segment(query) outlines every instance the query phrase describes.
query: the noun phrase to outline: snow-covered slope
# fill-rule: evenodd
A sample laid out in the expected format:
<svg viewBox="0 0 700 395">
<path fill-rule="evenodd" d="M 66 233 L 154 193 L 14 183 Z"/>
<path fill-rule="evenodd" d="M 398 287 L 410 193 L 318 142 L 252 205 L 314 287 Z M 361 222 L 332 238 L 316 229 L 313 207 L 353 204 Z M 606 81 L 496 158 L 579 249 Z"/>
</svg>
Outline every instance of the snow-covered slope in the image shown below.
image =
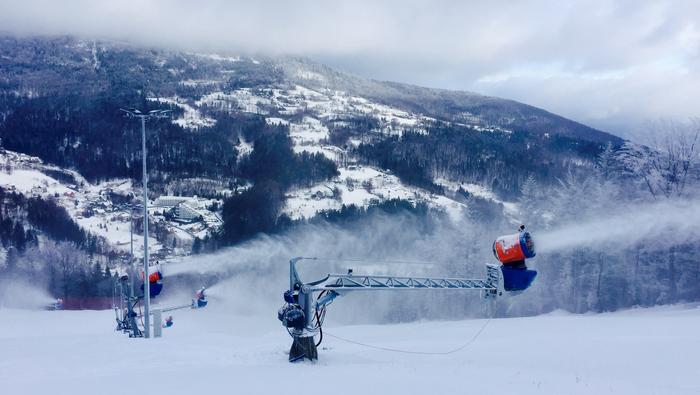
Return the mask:
<svg viewBox="0 0 700 395">
<path fill-rule="evenodd" d="M 339 168 L 340 175 L 333 180 L 315 185 L 309 188 L 298 189 L 288 194 L 284 210 L 291 218 L 311 218 L 321 210 L 338 209 L 343 205 L 353 204 L 359 207 L 366 207 L 371 204 L 397 198 L 414 203 L 418 202 L 426 203 L 431 207 L 443 210 L 456 220 L 466 214 L 467 206 L 445 196 L 430 193 L 420 188 L 405 185 L 394 174 L 369 166 L 352 165 Z"/>
<path fill-rule="evenodd" d="M 174 123 L 184 128 L 197 130 L 196 129 L 213 126 L 216 122 L 215 120 L 201 115 L 200 111 L 188 104 L 187 101 L 177 97 L 172 97 L 168 98 L 149 98 L 149 100 L 161 103 L 165 103 L 174 105 L 183 109 L 183 117 L 173 119 L 173 123 Z"/>
<path fill-rule="evenodd" d="M 109 311 L 28 311 L 0 309 L 0 388 L 6 394 L 121 394 L 133 392 L 172 394 L 288 394 L 293 393 L 374 394 L 698 394 L 700 390 L 697 374 L 700 363 L 700 339 L 696 334 L 700 321 L 700 308 L 696 305 L 676 306 L 593 315 L 552 314 L 540 317 L 383 325 L 339 326 L 332 324 L 333 315 L 329 314 L 326 337 L 319 352 L 319 361 L 288 364 L 286 354 L 291 340 L 274 316 L 274 310 L 263 316 L 231 314 L 230 306 L 217 306 L 213 300 L 209 309 L 176 312 L 175 326 L 165 330 L 163 339 L 132 339 L 113 331 L 113 313 Z M 469 343 L 464 349 L 448 355 L 424 355 L 384 351 L 346 342 L 338 337 L 376 346 L 423 352 L 445 351 Z"/>
<path fill-rule="evenodd" d="M 240 88 L 228 93 L 220 91 L 207 94 L 194 102 L 195 107 L 208 106 L 219 110 L 230 111 L 239 111 L 265 115 L 273 111 L 277 112 L 283 116 L 291 116 L 301 111 L 313 114 L 316 118 L 330 122 L 360 115 L 372 117 L 378 121 L 380 126 L 376 131 L 386 134 L 401 134 L 405 129 L 418 130 L 427 122 L 435 121 L 434 119 L 368 100 L 358 96 L 353 96 L 341 91 L 335 91 L 327 89 L 313 90 L 300 85 L 293 85 L 289 89 L 273 88 Z M 179 106 L 183 104 L 172 98 L 152 98 L 164 102 L 173 102 Z"/>
<path fill-rule="evenodd" d="M 336 162 L 339 168 L 340 175 L 332 180 L 309 187 L 290 191 L 283 211 L 293 219 L 310 218 L 321 210 L 338 209 L 343 205 L 355 204 L 360 207 L 394 198 L 399 198 L 415 202 L 426 203 L 431 207 L 444 210 L 455 220 L 466 214 L 466 205 L 447 196 L 434 194 L 420 188 L 405 185 L 394 175 L 383 169 L 358 165 L 345 146 L 331 145 L 329 127 L 343 126 L 347 120 L 360 116 L 369 117 L 375 120 L 379 126 L 371 131 L 378 136 L 400 135 L 405 131 L 421 132 L 435 119 L 382 104 L 338 90 L 322 89 L 312 89 L 296 84 L 287 89 L 275 88 L 240 88 L 228 93 L 220 92 L 208 93 L 189 105 L 176 98 L 152 98 L 159 101 L 177 104 L 185 109 L 186 114 L 198 114 L 196 118 L 199 122 L 186 122 L 187 118 L 172 120 L 181 126 L 195 129 L 202 126 L 206 118 L 201 115 L 201 109 L 213 109 L 230 113 L 245 112 L 266 115 L 267 124 L 288 126 L 295 153 L 319 153 Z M 463 188 L 476 196 L 504 204 L 511 217 L 518 210 L 513 203 L 502 202 L 486 187 L 473 184 L 463 184 Z M 445 179 L 435 180 L 454 192 L 461 184 Z M 244 156 L 253 148 L 242 140 L 237 147 Z M 493 130 L 470 124 L 474 132 L 489 132 Z M 349 143 L 356 146 L 362 142 L 357 139 L 350 139 Z M 500 128 L 498 132 L 509 132 Z"/>
</svg>

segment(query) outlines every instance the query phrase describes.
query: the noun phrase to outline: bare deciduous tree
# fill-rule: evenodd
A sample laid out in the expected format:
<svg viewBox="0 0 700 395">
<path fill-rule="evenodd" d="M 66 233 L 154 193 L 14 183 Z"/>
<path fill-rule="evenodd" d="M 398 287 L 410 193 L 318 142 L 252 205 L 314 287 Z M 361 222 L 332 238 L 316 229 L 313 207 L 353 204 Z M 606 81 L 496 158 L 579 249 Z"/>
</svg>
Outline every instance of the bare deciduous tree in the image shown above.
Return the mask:
<svg viewBox="0 0 700 395">
<path fill-rule="evenodd" d="M 618 155 L 618 159 L 627 173 L 641 182 L 654 199 L 661 197 L 671 198 L 684 197 L 688 181 L 700 160 L 698 145 L 700 137 L 700 120 L 695 119 L 685 123 L 670 121 L 664 121 L 653 124 L 655 139 L 651 147 L 629 142 L 624 144 Z"/>
</svg>

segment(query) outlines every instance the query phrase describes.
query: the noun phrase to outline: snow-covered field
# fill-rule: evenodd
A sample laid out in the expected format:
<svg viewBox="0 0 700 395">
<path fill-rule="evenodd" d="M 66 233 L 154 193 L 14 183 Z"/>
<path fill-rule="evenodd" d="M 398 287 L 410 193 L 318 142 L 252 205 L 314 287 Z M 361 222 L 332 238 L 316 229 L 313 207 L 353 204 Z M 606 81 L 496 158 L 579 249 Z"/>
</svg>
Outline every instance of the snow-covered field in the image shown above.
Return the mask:
<svg viewBox="0 0 700 395">
<path fill-rule="evenodd" d="M 185 394 L 289 394 L 293 393 L 370 394 L 693 394 L 700 393 L 700 335 L 700 306 L 692 305 L 632 310 L 606 314 L 574 315 L 560 313 L 528 318 L 492 319 L 484 329 L 487 320 L 418 323 L 391 325 L 337 326 L 328 312 L 327 333 L 372 345 L 416 351 L 444 351 L 469 342 L 483 327 L 483 332 L 464 349 L 449 355 L 423 355 L 383 351 L 345 342 L 327 335 L 319 352 L 320 361 L 288 364 L 286 354 L 291 340 L 275 318 L 275 311 L 258 312 L 259 316 L 236 314 L 224 304 L 212 300 L 208 309 L 176 312 L 174 327 L 167 329 L 161 339 L 132 339 L 113 331 L 113 313 L 109 311 L 36 311 L 0 309 L 0 392 L 4 394 L 113 394 L 134 393 Z"/>
</svg>

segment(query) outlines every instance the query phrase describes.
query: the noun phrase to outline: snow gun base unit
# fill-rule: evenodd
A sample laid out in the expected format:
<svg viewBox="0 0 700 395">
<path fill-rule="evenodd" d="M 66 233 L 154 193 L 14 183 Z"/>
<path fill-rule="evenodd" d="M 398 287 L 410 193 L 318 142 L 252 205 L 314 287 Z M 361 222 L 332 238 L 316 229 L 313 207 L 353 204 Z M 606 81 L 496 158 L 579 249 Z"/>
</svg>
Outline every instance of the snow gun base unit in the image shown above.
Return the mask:
<svg viewBox="0 0 700 395">
<path fill-rule="evenodd" d="M 484 299 L 491 300 L 505 292 L 517 293 L 529 288 L 537 273 L 525 267 L 525 260 L 534 256 L 534 242 L 522 226 L 519 234 L 499 237 L 494 244 L 494 255 L 498 244 L 501 256 L 495 255 L 502 265 L 486 264 L 486 277 L 482 279 L 358 275 L 349 270 L 347 274 L 328 274 L 324 278 L 306 283 L 302 281 L 296 269 L 297 263 L 303 260 L 316 260 L 317 258 L 296 257 L 289 261 L 290 279 L 289 289 L 283 295 L 285 303 L 278 311 L 278 318 L 293 340 L 289 355 L 289 362 L 301 361 L 305 359 L 314 360 L 318 358 L 318 348 L 323 338 L 323 324 L 327 307 L 338 297 L 354 291 L 444 290 L 473 290 L 480 291 Z"/>
</svg>

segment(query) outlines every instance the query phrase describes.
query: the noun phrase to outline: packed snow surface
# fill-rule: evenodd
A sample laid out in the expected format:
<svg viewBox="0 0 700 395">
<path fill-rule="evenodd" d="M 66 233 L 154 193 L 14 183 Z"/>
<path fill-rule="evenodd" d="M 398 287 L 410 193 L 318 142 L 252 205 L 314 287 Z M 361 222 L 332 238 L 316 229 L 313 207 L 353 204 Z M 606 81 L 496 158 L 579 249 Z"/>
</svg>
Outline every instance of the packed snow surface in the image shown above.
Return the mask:
<svg viewBox="0 0 700 395">
<path fill-rule="evenodd" d="M 485 328 L 486 319 L 383 325 L 342 326 L 333 322 L 333 310 L 329 310 L 326 333 L 371 345 L 417 351 L 445 351 L 466 343 L 483 327 L 483 332 L 464 349 L 449 355 L 422 355 L 383 351 L 345 342 L 330 336 L 325 337 L 317 362 L 288 363 L 286 353 L 292 341 L 276 319 L 274 311 L 256 311 L 245 314 L 212 299 L 208 309 L 175 311 L 175 326 L 164 330 L 164 338 L 146 340 L 129 338 L 113 331 L 113 311 L 37 311 L 0 309 L 0 389 L 6 394 L 114 394 L 133 393 L 192 394 L 203 393 L 284 394 L 301 392 L 343 394 L 467 394 L 699 394 L 700 338 L 696 335 L 700 322 L 700 307 L 693 305 L 633 310 L 604 314 L 576 315 L 560 313 L 528 318 L 492 319 Z M 353 303 L 349 299 L 336 303 Z"/>
</svg>

